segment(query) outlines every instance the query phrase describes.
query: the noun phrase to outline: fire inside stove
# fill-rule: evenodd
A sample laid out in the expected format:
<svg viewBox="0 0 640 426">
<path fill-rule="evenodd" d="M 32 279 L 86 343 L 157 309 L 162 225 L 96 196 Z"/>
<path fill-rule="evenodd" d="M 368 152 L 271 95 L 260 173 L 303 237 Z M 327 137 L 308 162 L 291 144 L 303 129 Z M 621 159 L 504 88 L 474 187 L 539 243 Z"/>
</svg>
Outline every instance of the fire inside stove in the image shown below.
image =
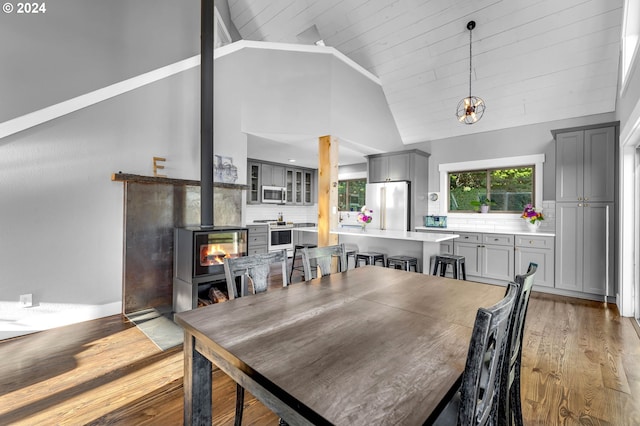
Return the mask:
<svg viewBox="0 0 640 426">
<path fill-rule="evenodd" d="M 247 252 L 247 230 L 213 230 L 211 231 L 201 231 L 195 233 L 195 275 L 197 276 L 221 272 L 223 270 L 218 268 L 222 266 L 225 258 L 232 258 L 246 256 Z"/>
<path fill-rule="evenodd" d="M 210 266 L 224 263 L 224 257 L 238 257 L 238 253 L 228 253 L 229 248 L 225 248 L 224 245 L 218 244 L 208 244 L 200 246 L 200 266 Z"/>
</svg>

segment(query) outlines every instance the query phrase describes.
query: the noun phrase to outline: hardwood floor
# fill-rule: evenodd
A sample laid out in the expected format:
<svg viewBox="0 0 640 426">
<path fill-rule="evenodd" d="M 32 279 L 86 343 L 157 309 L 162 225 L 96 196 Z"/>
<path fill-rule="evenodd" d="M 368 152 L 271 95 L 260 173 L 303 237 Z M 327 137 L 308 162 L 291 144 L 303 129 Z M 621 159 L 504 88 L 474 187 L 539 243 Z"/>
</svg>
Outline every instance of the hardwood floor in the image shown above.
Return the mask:
<svg viewBox="0 0 640 426">
<path fill-rule="evenodd" d="M 0 342 L 0 425 L 79 425 L 182 425 L 182 380 L 183 356 L 181 347 L 162 352 L 137 329 L 119 316 L 112 316 Z M 640 425 L 640 341 L 629 318 L 620 318 L 614 305 L 533 293 L 526 323 L 523 359 L 523 407 L 526 425 Z M 228 425 L 233 423 L 235 384 L 219 371 L 213 373 L 214 425 Z M 247 425 L 277 424 L 279 418 L 247 394 L 244 420 Z"/>
</svg>

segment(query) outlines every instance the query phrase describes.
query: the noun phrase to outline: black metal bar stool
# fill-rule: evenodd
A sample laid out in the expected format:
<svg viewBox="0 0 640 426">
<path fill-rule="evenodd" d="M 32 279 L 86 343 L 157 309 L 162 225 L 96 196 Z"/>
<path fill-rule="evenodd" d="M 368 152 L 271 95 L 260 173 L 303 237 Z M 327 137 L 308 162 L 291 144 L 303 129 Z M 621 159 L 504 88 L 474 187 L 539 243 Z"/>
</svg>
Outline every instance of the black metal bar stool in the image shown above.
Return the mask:
<svg viewBox="0 0 640 426">
<path fill-rule="evenodd" d="M 299 259 L 302 260 L 302 251 L 305 247 L 308 248 L 315 248 L 318 246 L 315 244 L 299 244 L 295 245 L 292 260 L 290 274 L 289 279 L 289 283 L 291 283 L 293 271 L 296 270 L 301 272 L 304 279 L 304 270 L 301 260 L 298 266 L 294 265 L 299 255 Z"/>
<path fill-rule="evenodd" d="M 356 253 L 355 260 L 356 261 L 355 266 L 356 268 L 360 266 L 360 261 L 364 261 L 366 265 L 376 265 L 377 262 L 381 262 L 383 267 L 385 264 L 385 259 L 383 253 L 375 252 L 360 252 Z"/>
<path fill-rule="evenodd" d="M 389 268 L 402 269 L 406 271 L 410 271 L 410 268 L 413 267 L 415 272 L 418 272 L 417 266 L 418 260 L 416 257 L 399 255 L 395 256 L 390 256 L 387 258 L 387 262 L 386 266 Z"/>
<path fill-rule="evenodd" d="M 453 269 L 453 279 L 459 279 L 459 272 L 462 277 L 461 280 L 466 280 L 465 256 L 455 255 L 446 255 L 436 255 L 435 260 L 434 267 L 432 275 L 438 275 L 438 270 L 440 267 L 440 276 L 444 277 L 446 273 L 447 265 L 452 265 Z"/>
</svg>

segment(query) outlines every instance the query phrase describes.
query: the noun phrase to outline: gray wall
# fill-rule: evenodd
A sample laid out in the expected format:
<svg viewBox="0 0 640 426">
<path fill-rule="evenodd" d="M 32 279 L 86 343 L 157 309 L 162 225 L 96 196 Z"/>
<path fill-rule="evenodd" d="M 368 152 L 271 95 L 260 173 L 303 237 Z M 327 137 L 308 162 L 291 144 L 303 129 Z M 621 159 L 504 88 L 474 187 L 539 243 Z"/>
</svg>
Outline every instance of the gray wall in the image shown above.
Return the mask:
<svg viewBox="0 0 640 426">
<path fill-rule="evenodd" d="M 544 200 L 555 200 L 555 147 L 550 130 L 614 121 L 614 113 L 603 114 L 549 122 L 494 131 L 444 139 L 423 143 L 408 145 L 407 148 L 418 148 L 430 153 L 429 191 L 440 191 L 440 175 L 438 169 L 438 164 L 537 154 L 545 154 L 543 196 Z M 493 119 L 488 110 L 483 119 Z"/>
</svg>

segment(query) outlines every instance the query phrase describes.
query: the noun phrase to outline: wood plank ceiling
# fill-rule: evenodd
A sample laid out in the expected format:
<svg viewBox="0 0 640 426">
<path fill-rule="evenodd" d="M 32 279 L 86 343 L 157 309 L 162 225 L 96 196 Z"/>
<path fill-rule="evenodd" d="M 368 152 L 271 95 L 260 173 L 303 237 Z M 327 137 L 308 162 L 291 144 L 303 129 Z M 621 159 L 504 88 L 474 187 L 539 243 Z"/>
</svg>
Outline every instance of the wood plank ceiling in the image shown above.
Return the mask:
<svg viewBox="0 0 640 426">
<path fill-rule="evenodd" d="M 332 46 L 380 78 L 387 99 L 403 142 L 407 144 L 554 120 L 615 111 L 623 0 L 545 0 L 541 1 L 499 0 L 228 0 L 232 20 L 244 39 L 288 43 L 312 43 L 307 35 L 316 31 L 327 46 Z M 465 26 L 470 19 L 478 22 L 473 34 L 472 94 L 484 98 L 487 108 L 484 117 L 474 125 L 460 124 L 455 117 L 456 104 L 469 93 L 469 33 Z"/>
</svg>

